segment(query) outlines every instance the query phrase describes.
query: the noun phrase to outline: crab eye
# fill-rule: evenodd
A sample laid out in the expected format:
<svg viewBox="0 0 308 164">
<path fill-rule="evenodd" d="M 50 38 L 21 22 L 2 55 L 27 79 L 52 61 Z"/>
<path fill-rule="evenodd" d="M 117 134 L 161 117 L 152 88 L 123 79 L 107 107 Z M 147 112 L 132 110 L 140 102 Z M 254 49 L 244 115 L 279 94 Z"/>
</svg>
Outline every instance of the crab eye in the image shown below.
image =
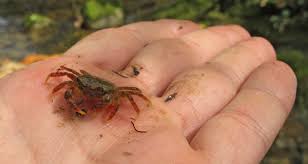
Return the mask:
<svg viewBox="0 0 308 164">
<path fill-rule="evenodd" d="M 108 103 L 109 102 L 111 101 L 111 95 L 107 94 L 105 96 L 104 94 L 103 101 Z"/>
</svg>

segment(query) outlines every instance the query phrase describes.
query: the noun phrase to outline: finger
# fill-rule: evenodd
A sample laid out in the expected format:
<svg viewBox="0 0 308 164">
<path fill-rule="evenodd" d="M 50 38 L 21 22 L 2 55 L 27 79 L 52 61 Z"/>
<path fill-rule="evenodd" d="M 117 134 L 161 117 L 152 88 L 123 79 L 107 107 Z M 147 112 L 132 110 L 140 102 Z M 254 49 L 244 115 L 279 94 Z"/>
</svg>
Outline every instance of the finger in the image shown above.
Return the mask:
<svg viewBox="0 0 308 164">
<path fill-rule="evenodd" d="M 260 38 L 253 38 L 246 41 L 244 41 L 225 51 L 215 58 L 203 66 L 183 73 L 177 77 L 171 84 L 162 97 L 163 101 L 169 96 L 175 93 L 177 93 L 176 97 L 171 101 L 166 102 L 169 107 L 173 109 L 183 117 L 183 124 L 186 135 L 190 135 L 202 124 L 208 119 L 224 107 L 233 97 L 243 82 L 251 72 L 263 63 L 268 61 L 275 60 L 275 53 L 270 43 L 264 39 Z"/>
<path fill-rule="evenodd" d="M 200 29 L 198 25 L 189 21 L 177 20 L 163 20 L 159 21 L 149 22 L 144 22 L 136 23 L 116 28 L 105 29 L 94 33 L 88 36 L 79 42 L 64 54 L 79 58 L 84 62 L 94 64 L 102 68 L 114 69 L 118 69 L 126 65 L 131 58 L 145 45 L 155 40 L 158 40 L 164 38 L 174 38 L 193 31 Z"/>
<path fill-rule="evenodd" d="M 249 38 L 249 33 L 241 27 L 234 25 L 227 25 L 225 26 L 221 26 L 211 27 L 204 30 L 201 30 L 190 33 L 178 38 L 160 40 L 150 44 L 139 52 L 132 60 L 129 65 L 125 68 L 124 73 L 135 78 L 143 84 L 147 86 L 151 93 L 156 94 L 160 94 L 162 90 L 164 90 L 168 83 L 173 79 L 175 75 L 184 70 L 201 64 L 213 57 L 226 48 Z"/>
<path fill-rule="evenodd" d="M 215 161 L 219 160 L 222 163 L 229 163 L 230 160 L 233 163 L 259 163 L 267 151 L 269 149 L 279 130 L 282 126 L 290 111 L 294 102 L 296 91 L 296 78 L 292 70 L 285 64 L 278 61 L 274 61 L 263 65 L 253 72 L 241 89 L 238 95 L 233 99 L 231 103 L 226 106 L 221 113 L 208 121 L 201 129 L 191 143 L 192 147 L 199 150 L 205 155 L 211 155 L 210 161 Z"/>
</svg>

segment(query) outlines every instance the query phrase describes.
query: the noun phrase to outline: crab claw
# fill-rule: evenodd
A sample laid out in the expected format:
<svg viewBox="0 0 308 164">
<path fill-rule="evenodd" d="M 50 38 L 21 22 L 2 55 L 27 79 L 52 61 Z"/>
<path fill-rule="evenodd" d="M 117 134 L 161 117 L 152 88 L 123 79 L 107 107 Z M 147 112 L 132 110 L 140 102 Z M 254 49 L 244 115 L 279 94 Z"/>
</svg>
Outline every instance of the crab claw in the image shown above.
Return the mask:
<svg viewBox="0 0 308 164">
<path fill-rule="evenodd" d="M 88 112 L 84 109 L 80 109 L 76 111 L 76 115 L 80 117 L 85 116 L 87 113 Z"/>
</svg>

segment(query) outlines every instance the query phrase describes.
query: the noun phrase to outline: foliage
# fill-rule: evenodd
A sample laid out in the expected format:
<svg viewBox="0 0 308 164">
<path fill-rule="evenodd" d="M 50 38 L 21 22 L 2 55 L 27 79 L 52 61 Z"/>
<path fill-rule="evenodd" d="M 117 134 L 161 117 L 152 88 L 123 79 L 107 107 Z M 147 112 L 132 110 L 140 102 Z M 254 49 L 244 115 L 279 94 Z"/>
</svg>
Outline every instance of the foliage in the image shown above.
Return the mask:
<svg viewBox="0 0 308 164">
<path fill-rule="evenodd" d="M 257 26 L 254 24 L 250 24 L 251 19 L 247 18 L 252 18 L 259 24 L 264 24 L 273 30 L 280 32 L 284 32 L 288 26 L 307 23 L 308 13 L 308 2 L 304 0 L 215 0 L 211 1 L 205 0 L 198 0 L 194 1 L 184 0 L 179 0 L 176 5 L 171 8 L 166 9 L 158 11 L 154 16 L 154 18 L 170 18 L 189 19 L 200 22 L 209 25 L 234 22 L 232 23 L 240 23 L 248 26 L 252 28 Z M 255 30 L 259 31 L 265 30 L 262 28 L 256 28 Z"/>
<path fill-rule="evenodd" d="M 28 29 L 41 29 L 49 26 L 54 22 L 48 17 L 40 14 L 34 13 L 33 14 L 27 15 L 24 20 L 24 26 Z"/>
<path fill-rule="evenodd" d="M 100 0 L 89 0 L 87 1 L 86 1 L 83 7 L 82 12 L 85 18 L 85 22 L 86 26 L 94 29 L 98 29 L 111 26 L 115 26 L 119 25 L 123 23 L 123 13 L 122 8 L 121 8 L 119 3 L 116 3 L 116 1 L 112 2 Z"/>
<path fill-rule="evenodd" d="M 119 9 L 119 6 L 116 6 L 112 4 L 107 2 L 103 2 L 95 0 L 90 0 L 86 2 L 83 9 L 83 12 L 87 19 L 91 20 L 92 21 L 96 20 L 103 17 L 109 16 L 114 14 L 117 9 Z"/>
<path fill-rule="evenodd" d="M 180 0 L 171 8 L 157 12 L 154 16 L 154 17 L 159 18 L 170 18 L 189 19 L 195 19 L 197 18 L 211 8 L 215 6 L 215 1 L 210 1 L 198 0 L 194 1 Z"/>
<path fill-rule="evenodd" d="M 306 56 L 301 52 L 297 50 L 287 49 L 283 49 L 278 52 L 279 53 L 278 58 L 279 59 L 287 63 L 291 66 L 295 73 L 297 77 L 298 83 L 297 98 L 295 104 L 295 108 L 302 110 L 308 109 L 308 102 L 304 100 L 308 100 L 308 57 Z"/>
</svg>

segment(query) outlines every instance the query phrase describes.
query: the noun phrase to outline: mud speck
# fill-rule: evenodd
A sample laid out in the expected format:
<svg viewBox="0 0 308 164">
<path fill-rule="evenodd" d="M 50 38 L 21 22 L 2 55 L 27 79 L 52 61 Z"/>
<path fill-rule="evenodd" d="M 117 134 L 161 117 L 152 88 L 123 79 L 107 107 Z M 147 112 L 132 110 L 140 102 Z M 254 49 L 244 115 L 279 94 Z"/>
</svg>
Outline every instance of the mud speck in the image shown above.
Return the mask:
<svg viewBox="0 0 308 164">
<path fill-rule="evenodd" d="M 132 67 L 133 73 L 134 76 L 138 76 L 140 74 L 140 70 L 143 69 L 142 67 L 133 65 L 130 67 Z"/>
<path fill-rule="evenodd" d="M 62 122 L 60 122 L 57 124 L 58 125 L 56 126 L 60 128 L 65 126 L 66 125 Z"/>
<path fill-rule="evenodd" d="M 122 154 L 125 156 L 132 156 L 134 154 L 130 152 L 123 152 Z"/>
<path fill-rule="evenodd" d="M 168 102 L 176 98 L 177 94 L 177 92 L 176 92 L 172 94 L 170 94 L 170 95 L 166 97 L 165 102 Z"/>
</svg>

